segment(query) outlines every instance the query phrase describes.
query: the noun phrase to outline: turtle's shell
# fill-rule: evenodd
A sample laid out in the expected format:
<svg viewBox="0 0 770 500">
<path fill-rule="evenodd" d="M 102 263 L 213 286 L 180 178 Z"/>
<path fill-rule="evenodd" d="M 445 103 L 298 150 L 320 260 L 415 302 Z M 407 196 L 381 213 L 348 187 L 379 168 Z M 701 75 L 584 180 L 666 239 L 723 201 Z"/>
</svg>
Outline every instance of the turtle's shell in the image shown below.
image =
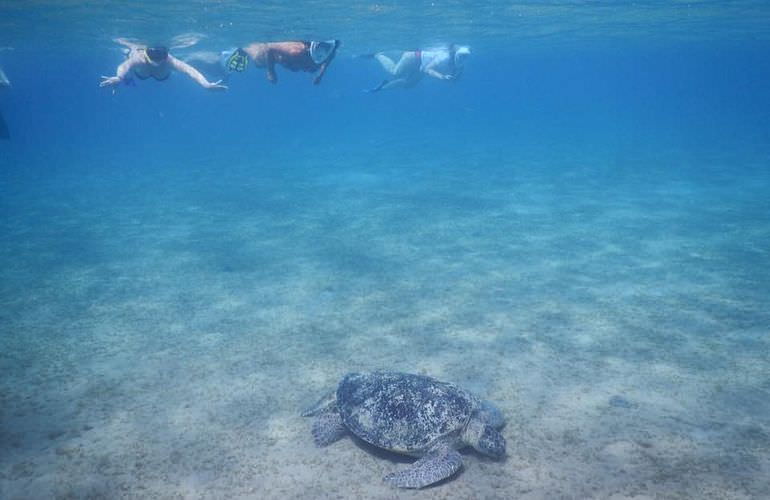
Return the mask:
<svg viewBox="0 0 770 500">
<path fill-rule="evenodd" d="M 374 446 L 405 454 L 420 454 L 439 438 L 452 434 L 455 438 L 466 425 L 478 403 L 474 396 L 452 384 L 439 381 L 430 377 L 396 372 L 374 372 L 370 373 L 352 373 L 345 376 L 337 388 L 337 405 L 344 424 L 355 435 Z"/>
</svg>

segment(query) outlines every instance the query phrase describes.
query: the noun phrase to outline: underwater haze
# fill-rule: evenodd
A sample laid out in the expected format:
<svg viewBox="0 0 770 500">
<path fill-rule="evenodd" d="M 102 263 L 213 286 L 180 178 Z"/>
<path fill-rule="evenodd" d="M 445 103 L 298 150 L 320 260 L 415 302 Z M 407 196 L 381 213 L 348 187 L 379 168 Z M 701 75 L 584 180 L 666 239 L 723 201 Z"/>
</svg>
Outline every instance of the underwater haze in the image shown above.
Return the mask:
<svg viewBox="0 0 770 500">
<path fill-rule="evenodd" d="M 764 499 L 770 491 L 770 5 L 764 1 L 336 1 L 5 1 L 0 9 L 0 116 L 0 195 L 0 499 L 86 498 L 231 499 Z M 452 478 L 422 490 L 396 490 L 381 479 L 414 461 L 347 437 L 324 448 L 313 444 L 312 421 L 298 415 L 349 372 L 377 370 L 419 373 L 452 382 L 496 404 L 506 418 L 507 457 L 497 461 L 463 448 L 463 469 Z M 182 59 L 262 41 L 339 39 L 343 43 L 319 86 L 311 74 L 278 68 L 275 86 L 254 66 L 226 76 L 227 91 L 208 91 L 182 74 L 107 89 L 98 86 L 125 58 L 116 37 L 169 46 Z M 461 78 L 444 82 L 426 75 L 415 88 L 366 93 L 387 76 L 375 60 L 353 57 L 378 51 L 429 49 L 452 43 L 467 45 L 471 51 Z M 213 82 L 217 69 L 199 67 Z"/>
</svg>

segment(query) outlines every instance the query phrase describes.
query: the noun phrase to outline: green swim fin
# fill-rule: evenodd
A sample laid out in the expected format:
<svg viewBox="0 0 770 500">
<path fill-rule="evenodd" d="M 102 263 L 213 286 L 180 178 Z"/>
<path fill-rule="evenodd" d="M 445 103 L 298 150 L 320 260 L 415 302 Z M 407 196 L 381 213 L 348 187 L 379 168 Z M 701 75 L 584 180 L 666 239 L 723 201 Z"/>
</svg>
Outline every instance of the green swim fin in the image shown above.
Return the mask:
<svg viewBox="0 0 770 500">
<path fill-rule="evenodd" d="M 248 62 L 248 56 L 244 50 L 239 48 L 233 52 L 233 54 L 226 60 L 226 66 L 229 71 L 233 71 L 242 72 L 247 68 Z"/>
</svg>

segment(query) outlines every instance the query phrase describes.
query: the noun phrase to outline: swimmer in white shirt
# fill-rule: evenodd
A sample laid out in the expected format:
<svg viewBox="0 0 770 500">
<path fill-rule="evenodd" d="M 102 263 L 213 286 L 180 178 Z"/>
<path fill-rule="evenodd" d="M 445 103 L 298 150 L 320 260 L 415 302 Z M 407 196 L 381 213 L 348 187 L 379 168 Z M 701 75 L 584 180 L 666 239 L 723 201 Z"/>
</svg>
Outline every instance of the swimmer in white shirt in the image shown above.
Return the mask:
<svg viewBox="0 0 770 500">
<path fill-rule="evenodd" d="M 442 80 L 456 80 L 462 73 L 467 56 L 470 55 L 470 49 L 466 46 L 452 44 L 447 47 L 433 50 L 419 50 L 402 52 L 397 62 L 382 52 L 366 55 L 360 57 L 376 59 L 381 65 L 393 78 L 385 80 L 376 87 L 366 91 L 375 92 L 397 88 L 412 88 L 426 75 Z"/>
</svg>

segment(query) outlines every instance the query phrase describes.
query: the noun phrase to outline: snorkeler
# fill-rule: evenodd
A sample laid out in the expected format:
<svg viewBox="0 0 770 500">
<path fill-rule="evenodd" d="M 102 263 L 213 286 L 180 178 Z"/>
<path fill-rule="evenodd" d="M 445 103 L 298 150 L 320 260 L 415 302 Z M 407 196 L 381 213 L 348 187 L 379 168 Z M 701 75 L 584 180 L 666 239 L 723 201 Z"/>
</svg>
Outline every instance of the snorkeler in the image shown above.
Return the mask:
<svg viewBox="0 0 770 500">
<path fill-rule="evenodd" d="M 368 92 L 377 92 L 383 90 L 398 88 L 411 88 L 418 84 L 425 74 L 441 80 L 456 80 L 461 76 L 467 56 L 471 54 L 469 47 L 451 44 L 447 47 L 433 50 L 419 50 L 402 52 L 397 62 L 386 55 L 382 52 L 363 55 L 358 57 L 376 59 L 387 72 L 395 78 L 385 80 L 376 87 L 366 91 Z"/>
<path fill-rule="evenodd" d="M 10 139 L 10 134 L 7 125 L 3 116 L 1 112 L 0 113 L 0 139 Z"/>
<path fill-rule="evenodd" d="M 7 87 L 11 87 L 11 83 L 2 69 L 1 67 L 0 70 L 0 88 Z"/>
<path fill-rule="evenodd" d="M 1 112 L 0 113 L 0 139 L 10 139 L 10 134 L 7 125 Z M 10 82 L 1 67 L 0 69 L 0 88 L 10 88 L 11 86 Z"/>
<path fill-rule="evenodd" d="M 187 75 L 199 84 L 205 88 L 215 90 L 223 90 L 228 88 L 219 81 L 211 83 L 195 68 L 171 55 L 167 48 L 159 46 L 147 47 L 133 43 L 125 39 L 117 38 L 116 42 L 128 48 L 126 60 L 118 66 L 115 76 L 109 77 L 104 75 L 99 87 L 114 86 L 122 82 L 130 83 L 133 75 L 142 80 L 152 77 L 159 82 L 168 79 L 172 71 L 178 71 Z"/>
<path fill-rule="evenodd" d="M 275 63 L 279 64 L 293 72 L 302 71 L 313 73 L 318 72 L 313 81 L 315 85 L 319 84 L 329 65 L 332 61 L 340 44 L 340 40 L 330 40 L 326 41 L 288 41 L 282 42 L 252 43 L 245 47 L 236 49 L 225 59 L 226 70 L 240 72 L 246 69 L 250 59 L 257 68 L 266 68 L 268 80 L 272 83 L 277 83 L 277 76 L 275 70 Z"/>
</svg>

